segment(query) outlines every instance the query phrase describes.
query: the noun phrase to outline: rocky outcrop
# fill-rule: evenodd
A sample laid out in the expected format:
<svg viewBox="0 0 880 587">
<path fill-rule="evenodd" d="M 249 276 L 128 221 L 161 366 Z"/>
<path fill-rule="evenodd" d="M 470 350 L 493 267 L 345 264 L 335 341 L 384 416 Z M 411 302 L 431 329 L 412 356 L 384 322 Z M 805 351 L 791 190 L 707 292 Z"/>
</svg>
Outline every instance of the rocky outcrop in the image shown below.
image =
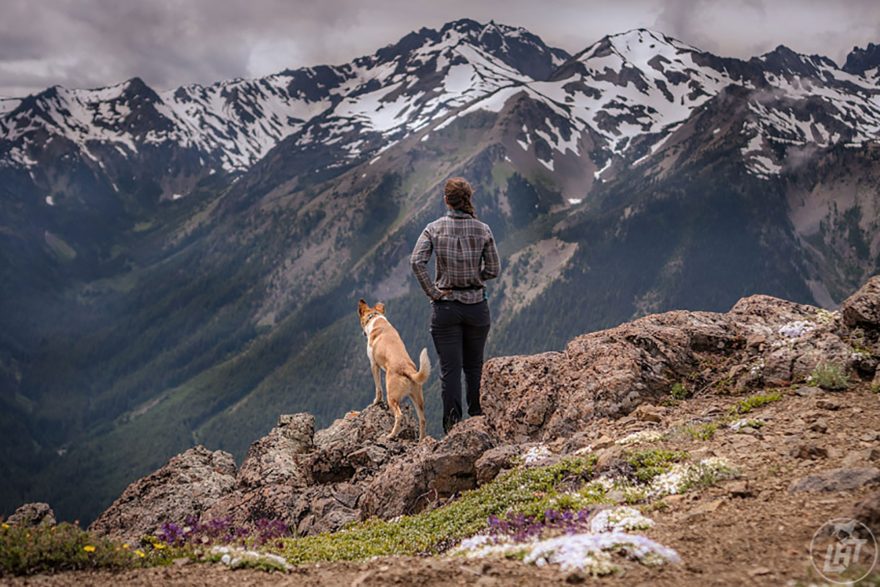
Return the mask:
<svg viewBox="0 0 880 587">
<path fill-rule="evenodd" d="M 814 475 L 810 475 L 792 482 L 788 491 L 792 493 L 805 492 L 829 492 L 853 490 L 866 485 L 880 484 L 880 469 L 872 467 L 859 467 L 855 468 L 845 468 L 831 469 Z"/>
<path fill-rule="evenodd" d="M 675 409 L 656 406 L 674 390 L 683 396 L 738 393 L 803 382 L 821 363 L 832 364 L 852 380 L 880 378 L 875 368 L 880 354 L 880 278 L 875 277 L 834 312 L 761 295 L 741 299 L 728 313 L 676 311 L 650 316 L 572 340 L 563 351 L 524 357 L 503 357 L 490 360 L 483 371 L 483 406 L 486 415 L 460 422 L 445 438 L 418 443 L 415 420 L 407 408 L 400 437 L 390 442 L 385 436 L 394 422 L 387 406 L 372 406 L 339 419 L 315 433 L 313 417 L 307 414 L 283 415 L 270 433 L 252 445 L 237 475 L 230 455 L 197 447 L 178 456 L 157 472 L 133 484 L 92 526 L 99 532 L 129 539 L 154 531 L 164 521 L 179 522 L 194 514 L 203 520 L 226 518 L 237 525 L 268 519 L 281 520 L 301 535 L 338 530 L 348 523 L 375 516 L 387 518 L 418 512 L 492 479 L 521 460 L 532 462 L 571 453 L 591 452 L 597 456 L 597 469 L 606 472 L 621 467 L 623 448 L 600 431 L 612 422 L 626 433 L 641 433 L 675 419 Z M 840 492 L 880 482 L 880 470 L 844 462 L 844 467 L 805 477 L 791 483 L 790 492 Z M 831 458 L 830 451 L 805 438 L 788 448 L 790 458 L 819 463 Z M 833 398 L 817 397 L 815 408 L 832 411 L 843 408 Z M 810 421 L 810 432 L 824 433 L 828 426 L 818 417 Z M 819 387 L 801 385 L 798 395 L 825 395 Z"/>
<path fill-rule="evenodd" d="M 329 427 L 318 432 L 315 436 L 316 452 L 314 456 L 312 473 L 316 481 L 323 483 L 339 482 L 351 479 L 359 469 L 375 471 L 391 458 L 405 450 L 406 440 L 413 440 L 417 438 L 417 428 L 408 402 L 405 402 L 401 431 L 395 440 L 389 441 L 385 437 L 392 427 L 394 419 L 389 409 L 383 405 L 372 405 L 359 412 L 351 412 L 343 418 L 337 420 Z"/>
<path fill-rule="evenodd" d="M 781 386 L 804 380 L 821 363 L 835 364 L 847 373 L 856 368 L 860 376 L 873 376 L 872 357 L 880 355 L 880 348 L 861 355 L 854 353 L 849 324 L 880 328 L 875 311 L 880 302 L 880 278 L 875 277 L 842 305 L 846 318 L 824 310 L 759 294 L 741 300 L 727 313 L 675 311 L 649 316 L 603 331 L 584 335 L 571 341 L 564 351 L 524 357 L 518 356 L 492 359 L 485 365 L 483 383 L 483 408 L 502 440 L 517 443 L 574 436 L 597 417 L 619 417 L 634 411 L 637 406 L 668 397 L 673 386 L 679 384 L 687 394 L 740 391 L 763 386 Z"/>
<path fill-rule="evenodd" d="M 282 415 L 277 424 L 268 435 L 252 444 L 242 464 L 237 476 L 237 483 L 240 487 L 251 488 L 280 483 L 300 487 L 309 485 L 311 481 L 311 463 L 301 456 L 313 451 L 314 417 L 309 414 L 297 414 L 295 415 Z"/>
<path fill-rule="evenodd" d="M 200 445 L 172 458 L 165 466 L 155 472 L 131 484 L 115 502 L 93 522 L 89 529 L 115 539 L 136 542 L 141 536 L 155 532 L 164 522 L 181 522 L 189 516 L 199 516 L 224 495 L 232 490 L 236 482 L 236 469 L 232 455 L 223 451 L 211 451 Z"/>
<path fill-rule="evenodd" d="M 281 519 L 290 525 L 291 521 L 286 514 L 301 489 L 310 485 L 312 481 L 311 474 L 314 428 L 314 417 L 307 414 L 281 415 L 277 424 L 268 435 L 253 443 L 237 475 L 234 490 L 215 501 L 203 514 L 204 519 L 225 518 L 237 524 L 255 522 L 260 519 Z"/>
<path fill-rule="evenodd" d="M 457 493 L 477 486 L 476 462 L 484 453 L 495 445 L 496 440 L 484 417 L 473 417 L 457 425 L 440 442 L 428 441 L 390 463 L 367 486 L 362 504 L 363 517 L 377 516 L 387 518 L 421 511 L 430 504 Z"/>
<path fill-rule="evenodd" d="M 48 503 L 41 502 L 23 504 L 5 521 L 12 525 L 26 527 L 32 527 L 46 525 L 52 526 L 56 523 L 55 515 Z"/>
<path fill-rule="evenodd" d="M 860 327 L 880 335 L 880 276 L 873 276 L 859 290 L 842 303 L 840 311 L 844 322 L 848 327 Z"/>
</svg>

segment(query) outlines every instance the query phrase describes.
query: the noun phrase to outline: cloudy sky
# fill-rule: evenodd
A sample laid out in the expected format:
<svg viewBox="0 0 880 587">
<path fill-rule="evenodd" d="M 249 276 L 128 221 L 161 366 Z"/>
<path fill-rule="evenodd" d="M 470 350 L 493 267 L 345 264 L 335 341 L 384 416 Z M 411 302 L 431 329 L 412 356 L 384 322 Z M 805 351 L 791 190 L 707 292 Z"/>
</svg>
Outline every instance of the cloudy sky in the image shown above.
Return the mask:
<svg viewBox="0 0 880 587">
<path fill-rule="evenodd" d="M 207 83 L 237 77 L 257 77 L 284 69 L 324 63 L 341 63 L 376 50 L 423 26 L 437 28 L 446 21 L 465 17 L 526 27 L 549 43 L 575 53 L 603 36 L 637 27 L 654 28 L 700 48 L 728 56 L 751 57 L 783 44 L 803 53 L 821 53 L 841 63 L 852 47 L 880 41 L 880 0 L 869 0 L 429 0 L 4 0 L 0 25 L 0 96 L 22 96 L 57 83 L 69 87 L 96 87 L 115 83 L 137 75 L 159 90 L 191 82 Z"/>
</svg>

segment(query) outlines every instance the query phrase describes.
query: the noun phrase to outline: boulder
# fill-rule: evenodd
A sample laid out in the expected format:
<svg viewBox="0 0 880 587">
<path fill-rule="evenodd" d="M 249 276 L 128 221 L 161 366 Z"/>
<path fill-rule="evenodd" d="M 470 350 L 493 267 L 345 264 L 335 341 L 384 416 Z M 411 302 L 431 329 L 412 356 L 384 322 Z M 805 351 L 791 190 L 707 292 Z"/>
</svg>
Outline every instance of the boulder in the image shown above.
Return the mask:
<svg viewBox="0 0 880 587">
<path fill-rule="evenodd" d="M 851 328 L 862 328 L 867 331 L 880 331 L 880 274 L 870 278 L 864 285 L 841 304 L 840 310 L 844 323 Z"/>
<path fill-rule="evenodd" d="M 483 378 L 483 409 L 504 441 L 520 443 L 532 440 L 547 440 L 572 435 L 585 428 L 591 419 L 602 416 L 619 417 L 629 413 L 641 404 L 667 397 L 672 383 L 681 381 L 697 367 L 696 352 L 729 352 L 744 344 L 725 315 L 706 312 L 675 311 L 646 317 L 611 329 L 582 336 L 571 341 L 563 351 L 524 357 L 501 357 L 486 362 Z"/>
<path fill-rule="evenodd" d="M 645 317 L 613 328 L 577 337 L 568 344 L 564 352 L 550 352 L 532 356 L 499 357 L 486 362 L 483 378 L 483 407 L 502 442 L 517 443 L 572 438 L 589 428 L 589 423 L 603 417 L 618 418 L 634 412 L 634 419 L 655 422 L 664 417 L 664 410 L 649 405 L 669 396 L 673 384 L 687 382 L 688 391 L 699 393 L 739 391 L 785 385 L 806 379 L 820 363 L 834 363 L 848 373 L 856 366 L 851 344 L 841 336 L 839 320 L 832 314 L 818 308 L 763 295 L 756 295 L 741 299 L 728 313 L 673 311 Z M 866 316 L 873 290 L 868 288 L 858 306 Z"/>
<path fill-rule="evenodd" d="M 458 424 L 439 442 L 429 439 L 390 463 L 370 481 L 365 490 L 361 505 L 363 518 L 374 516 L 388 519 L 401 515 L 417 513 L 432 503 L 462 491 L 475 488 L 477 484 L 477 474 L 475 464 L 482 455 L 496 444 L 496 439 L 483 416 L 469 418 Z"/>
<path fill-rule="evenodd" d="M 288 512 L 290 526 L 295 528 L 297 535 L 309 535 L 340 530 L 345 525 L 360 519 L 361 513 L 359 507 L 360 501 L 363 494 L 363 486 L 346 483 L 338 483 L 311 487 L 299 493 L 292 502 Z"/>
<path fill-rule="evenodd" d="M 412 414 L 411 407 L 407 401 L 403 406 L 404 416 L 398 437 L 392 441 L 385 438 L 393 426 L 394 419 L 388 407 L 384 405 L 371 405 L 359 412 L 350 412 L 343 418 L 335 420 L 329 427 L 318 432 L 314 436 L 315 452 L 313 457 L 311 473 L 315 483 L 334 483 L 351 480 L 357 470 L 365 466 L 373 472 L 386 463 L 390 458 L 403 452 L 407 445 L 406 440 L 415 440 L 418 436 L 417 424 Z"/>
<path fill-rule="evenodd" d="M 802 492 L 829 492 L 853 490 L 867 485 L 880 483 L 880 469 L 869 467 L 858 467 L 854 468 L 841 468 L 828 470 L 793 481 L 789 487 L 789 492 L 793 493 Z"/>
<path fill-rule="evenodd" d="M 12 525 L 25 527 L 48 526 L 55 525 L 56 521 L 54 511 L 47 503 L 39 502 L 23 504 L 5 521 Z"/>
<path fill-rule="evenodd" d="M 314 417 L 309 414 L 280 415 L 277 425 L 267 435 L 252 443 L 237 475 L 235 489 L 220 498 L 204 510 L 201 516 L 202 522 L 224 518 L 237 525 L 253 523 L 262 519 L 280 520 L 290 525 L 294 524 L 288 511 L 301 490 L 312 483 L 311 470 L 314 430 Z"/>
<path fill-rule="evenodd" d="M 477 482 L 480 486 L 491 481 L 497 477 L 502 471 L 513 468 L 515 459 L 523 453 L 519 446 L 507 444 L 490 449 L 484 452 L 474 464 Z"/>
<path fill-rule="evenodd" d="M 766 343 L 763 351 L 753 356 L 739 358 L 738 363 L 751 366 L 747 373 L 757 376 L 754 382 L 772 386 L 781 386 L 806 379 L 819 363 L 834 363 L 848 371 L 852 366 L 852 350 L 839 336 L 836 322 L 828 318 L 824 310 L 814 307 L 764 295 L 756 295 L 741 299 L 728 314 L 736 331 L 747 338 L 761 337 Z"/>
<path fill-rule="evenodd" d="M 235 464 L 231 454 L 223 451 L 211 451 L 200 445 L 174 457 L 160 469 L 128 486 L 119 498 L 91 524 L 90 530 L 114 539 L 135 542 L 143 535 L 154 533 L 165 522 L 181 523 L 188 516 L 199 516 L 218 500 L 234 489 L 236 481 Z"/>
<path fill-rule="evenodd" d="M 251 488 L 280 483 L 297 487 L 304 487 L 311 483 L 310 475 L 311 461 L 303 456 L 313 450 L 314 418 L 311 414 L 284 415 L 280 416 L 277 425 L 265 436 L 252 444 L 242 464 L 237 477 L 238 485 L 244 488 Z"/>
<path fill-rule="evenodd" d="M 856 503 L 853 508 L 851 515 L 853 519 L 857 520 L 863 524 L 872 532 L 875 537 L 880 535 L 880 491 L 877 491 Z"/>
</svg>

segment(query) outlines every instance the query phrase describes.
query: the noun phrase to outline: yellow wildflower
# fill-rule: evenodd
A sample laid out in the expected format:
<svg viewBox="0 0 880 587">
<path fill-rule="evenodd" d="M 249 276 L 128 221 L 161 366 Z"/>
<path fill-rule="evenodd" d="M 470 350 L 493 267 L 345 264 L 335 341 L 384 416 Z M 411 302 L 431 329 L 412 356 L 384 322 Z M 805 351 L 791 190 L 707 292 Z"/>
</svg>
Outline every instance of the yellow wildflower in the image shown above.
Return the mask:
<svg viewBox="0 0 880 587">
<path fill-rule="evenodd" d="M 96 548 L 95 546 L 91 545 L 85 545 L 83 548 L 84 551 L 90 553 L 95 552 Z"/>
<path fill-rule="evenodd" d="M 130 549 L 129 548 L 129 544 L 127 543 L 123 543 L 122 548 L 126 550 Z"/>
<path fill-rule="evenodd" d="M 3 523 L 2 526 L 3 529 L 9 529 L 10 527 L 10 525 L 6 523 Z"/>
<path fill-rule="evenodd" d="M 158 550 L 161 550 L 165 548 L 166 546 L 165 544 L 156 542 L 154 545 L 154 548 Z"/>
<path fill-rule="evenodd" d="M 146 557 L 145 556 L 145 554 L 142 550 L 138 549 L 134 551 L 136 555 L 142 558 Z"/>
</svg>

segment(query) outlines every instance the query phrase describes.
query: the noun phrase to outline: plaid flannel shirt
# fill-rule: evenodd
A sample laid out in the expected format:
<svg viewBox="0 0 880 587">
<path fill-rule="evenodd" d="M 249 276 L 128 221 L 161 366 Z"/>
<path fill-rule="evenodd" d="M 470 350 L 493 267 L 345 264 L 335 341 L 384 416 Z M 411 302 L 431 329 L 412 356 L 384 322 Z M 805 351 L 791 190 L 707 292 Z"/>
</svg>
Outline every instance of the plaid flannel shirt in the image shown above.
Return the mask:
<svg viewBox="0 0 880 587">
<path fill-rule="evenodd" d="M 420 286 L 432 300 L 454 300 L 469 304 L 477 303 L 486 299 L 484 281 L 498 277 L 500 270 L 500 262 L 493 235 L 489 226 L 463 211 L 451 210 L 445 216 L 429 224 L 418 239 L 411 256 L 411 266 Z M 436 253 L 435 280 L 431 281 L 427 268 L 432 253 Z"/>
</svg>

